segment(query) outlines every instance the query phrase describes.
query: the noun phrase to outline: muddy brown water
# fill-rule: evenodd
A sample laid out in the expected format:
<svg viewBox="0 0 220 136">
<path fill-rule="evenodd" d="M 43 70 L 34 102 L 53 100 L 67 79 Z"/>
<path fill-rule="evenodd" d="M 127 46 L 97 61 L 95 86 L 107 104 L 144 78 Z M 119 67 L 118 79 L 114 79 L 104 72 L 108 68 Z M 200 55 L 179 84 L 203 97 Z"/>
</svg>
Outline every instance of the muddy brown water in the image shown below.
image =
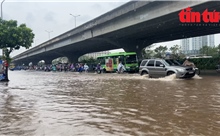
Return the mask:
<svg viewBox="0 0 220 136">
<path fill-rule="evenodd" d="M 91 73 L 85 74 L 57 72 L 14 71 L 9 73 L 10 83 L 0 83 L 0 135 L 49 136 L 66 136 L 85 135 L 124 136 L 216 136 L 220 135 L 220 76 L 196 76 L 192 79 L 188 80 L 182 79 L 177 79 L 172 75 L 168 77 L 156 79 L 151 79 L 135 74 L 97 74 Z"/>
</svg>

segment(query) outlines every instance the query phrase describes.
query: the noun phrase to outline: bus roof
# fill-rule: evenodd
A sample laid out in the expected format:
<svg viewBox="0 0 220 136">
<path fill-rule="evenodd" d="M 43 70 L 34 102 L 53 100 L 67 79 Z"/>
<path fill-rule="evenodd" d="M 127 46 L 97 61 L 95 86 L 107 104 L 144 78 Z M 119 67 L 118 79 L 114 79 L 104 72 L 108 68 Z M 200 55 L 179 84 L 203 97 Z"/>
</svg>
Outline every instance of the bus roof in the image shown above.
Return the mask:
<svg viewBox="0 0 220 136">
<path fill-rule="evenodd" d="M 99 56 L 96 58 L 105 57 L 116 56 L 120 56 L 125 55 L 123 56 L 130 55 L 136 55 L 136 52 L 118 52 L 116 53 L 111 53 L 107 55 Z"/>
</svg>

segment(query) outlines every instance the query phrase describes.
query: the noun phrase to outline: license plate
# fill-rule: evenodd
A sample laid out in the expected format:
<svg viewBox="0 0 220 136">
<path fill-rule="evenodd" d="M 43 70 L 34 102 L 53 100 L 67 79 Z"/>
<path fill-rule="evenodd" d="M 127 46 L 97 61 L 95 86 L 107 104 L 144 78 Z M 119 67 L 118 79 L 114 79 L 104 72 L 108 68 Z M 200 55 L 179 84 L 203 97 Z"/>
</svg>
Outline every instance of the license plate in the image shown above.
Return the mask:
<svg viewBox="0 0 220 136">
<path fill-rule="evenodd" d="M 195 72 L 189 72 L 189 74 L 193 74 Z"/>
</svg>

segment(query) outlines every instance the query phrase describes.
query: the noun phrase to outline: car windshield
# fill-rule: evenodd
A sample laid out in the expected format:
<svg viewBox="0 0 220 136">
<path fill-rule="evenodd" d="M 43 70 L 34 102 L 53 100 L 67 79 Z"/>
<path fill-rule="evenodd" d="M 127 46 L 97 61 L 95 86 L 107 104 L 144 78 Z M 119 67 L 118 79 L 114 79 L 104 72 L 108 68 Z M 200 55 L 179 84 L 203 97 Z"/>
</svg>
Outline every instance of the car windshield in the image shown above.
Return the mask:
<svg viewBox="0 0 220 136">
<path fill-rule="evenodd" d="M 168 60 L 164 60 L 171 65 L 176 66 L 180 66 L 181 65 L 178 61 L 170 59 L 166 59 Z"/>
<path fill-rule="evenodd" d="M 166 66 L 170 66 L 170 64 L 168 62 L 164 61 L 163 62 Z"/>
</svg>

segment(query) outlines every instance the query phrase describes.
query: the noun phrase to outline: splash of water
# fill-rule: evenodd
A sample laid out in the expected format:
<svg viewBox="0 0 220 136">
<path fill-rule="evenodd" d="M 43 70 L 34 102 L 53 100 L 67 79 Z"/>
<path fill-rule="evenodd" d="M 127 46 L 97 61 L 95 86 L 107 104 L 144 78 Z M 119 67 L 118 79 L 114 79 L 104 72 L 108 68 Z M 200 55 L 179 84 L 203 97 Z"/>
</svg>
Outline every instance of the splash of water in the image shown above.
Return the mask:
<svg viewBox="0 0 220 136">
<path fill-rule="evenodd" d="M 144 75 L 141 75 L 143 76 L 137 75 L 124 77 L 124 78 L 129 79 L 139 79 L 143 80 L 158 81 L 170 81 L 177 80 L 176 75 L 177 74 L 171 74 L 173 75 L 158 78 L 150 78 L 148 74 Z"/>
<path fill-rule="evenodd" d="M 149 78 L 149 80 L 158 81 L 172 81 L 177 79 L 176 76 L 176 74 L 173 74 L 168 76 L 157 78 Z"/>
<path fill-rule="evenodd" d="M 194 79 L 202 79 L 202 77 L 200 77 L 200 76 L 196 74 L 193 78 Z"/>
</svg>

